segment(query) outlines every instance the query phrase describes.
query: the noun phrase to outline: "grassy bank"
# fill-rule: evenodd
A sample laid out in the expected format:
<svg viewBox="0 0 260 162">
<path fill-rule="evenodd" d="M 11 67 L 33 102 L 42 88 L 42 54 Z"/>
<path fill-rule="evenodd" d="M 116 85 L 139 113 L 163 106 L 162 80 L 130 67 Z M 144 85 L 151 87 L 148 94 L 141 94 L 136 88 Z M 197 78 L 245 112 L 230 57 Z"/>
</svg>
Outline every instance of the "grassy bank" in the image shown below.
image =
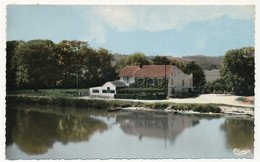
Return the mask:
<svg viewBox="0 0 260 162">
<path fill-rule="evenodd" d="M 44 105 L 48 105 L 60 107 L 66 107 L 85 108 L 104 109 L 109 109 L 107 108 L 122 106 L 120 107 L 125 107 L 132 106 L 133 102 L 123 101 L 116 101 L 96 100 L 90 100 L 71 98 L 47 97 L 43 97 L 33 96 L 35 97 L 29 96 L 7 96 L 6 99 L 6 103 L 29 104 Z"/>
<path fill-rule="evenodd" d="M 206 112 L 219 113 L 220 109 L 218 105 L 210 104 L 179 104 L 166 102 L 162 103 L 152 103 L 136 102 L 128 101 L 108 100 L 82 99 L 70 98 L 50 97 L 28 96 L 10 95 L 12 96 L 7 96 L 6 99 L 7 104 L 10 103 L 27 104 L 48 105 L 60 107 L 65 107 L 86 108 L 103 109 L 107 109 L 113 107 L 128 107 L 132 106 L 141 107 L 145 107 L 155 109 L 164 109 L 169 106 L 170 106 L 171 109 L 176 110 L 183 110 L 185 111 L 190 110 L 198 112 Z"/>
<path fill-rule="evenodd" d="M 77 93 L 77 89 L 39 89 L 39 90 L 35 92 L 34 90 L 21 90 L 7 91 L 7 95 L 25 96 L 40 96 L 57 97 L 74 97 L 78 96 Z M 90 89 L 78 89 L 79 93 L 83 94 L 87 94 L 89 90 Z"/>
</svg>

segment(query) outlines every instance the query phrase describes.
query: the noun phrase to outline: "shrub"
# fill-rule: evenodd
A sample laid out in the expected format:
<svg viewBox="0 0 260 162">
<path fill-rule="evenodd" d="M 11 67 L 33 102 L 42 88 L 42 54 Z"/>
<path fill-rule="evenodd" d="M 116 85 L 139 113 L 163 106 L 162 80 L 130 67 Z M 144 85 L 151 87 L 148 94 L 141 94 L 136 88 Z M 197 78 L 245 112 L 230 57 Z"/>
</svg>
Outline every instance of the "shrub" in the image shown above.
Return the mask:
<svg viewBox="0 0 260 162">
<path fill-rule="evenodd" d="M 125 88 L 119 89 L 117 90 L 117 94 L 128 94 L 149 95 L 165 94 L 168 94 L 165 92 L 168 92 L 164 89 L 158 88 L 134 88 L 130 87 L 132 88 Z"/>
<path fill-rule="evenodd" d="M 163 109 L 165 108 L 170 104 L 166 103 L 144 103 L 143 106 L 148 107 L 154 109 Z"/>
<path fill-rule="evenodd" d="M 60 107 L 66 107 L 85 108 L 103 109 L 107 109 L 111 107 L 116 107 L 120 106 L 121 107 L 125 107 L 133 105 L 133 102 L 127 101 L 115 101 L 95 100 L 76 99 L 72 98 L 46 98 L 38 97 L 20 96 L 7 96 L 6 99 L 7 104 L 9 103 L 28 104 L 46 105 L 50 105 Z"/>
<path fill-rule="evenodd" d="M 166 95 L 145 95 L 129 94 L 116 94 L 115 93 L 114 98 L 121 99 L 139 99 L 148 100 L 152 100 L 156 99 L 158 100 L 167 98 L 166 97 Z"/>
<path fill-rule="evenodd" d="M 188 97 L 188 93 L 186 92 L 180 92 L 182 93 L 178 96 L 181 98 L 185 98 Z"/>
<path fill-rule="evenodd" d="M 116 94 L 115 93 L 114 98 L 121 99 L 136 99 L 136 95 L 132 94 Z"/>
</svg>

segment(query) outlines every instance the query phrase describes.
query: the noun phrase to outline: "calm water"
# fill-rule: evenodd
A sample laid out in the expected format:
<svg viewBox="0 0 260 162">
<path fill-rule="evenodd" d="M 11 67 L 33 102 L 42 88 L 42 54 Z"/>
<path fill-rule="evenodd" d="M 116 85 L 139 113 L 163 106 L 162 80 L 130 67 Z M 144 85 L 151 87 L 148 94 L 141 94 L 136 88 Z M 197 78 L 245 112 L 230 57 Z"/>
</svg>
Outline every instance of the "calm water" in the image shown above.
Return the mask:
<svg viewBox="0 0 260 162">
<path fill-rule="evenodd" d="M 136 158 L 158 158 L 162 159 L 169 158 L 253 158 L 254 146 L 254 120 L 250 118 L 224 116 L 196 115 L 178 115 L 170 113 L 156 112 L 140 112 L 124 111 L 109 113 L 105 111 L 73 109 L 74 108 L 61 108 L 28 106 L 8 105 L 7 109 L 6 142 L 6 159 L 13 159 L 79 159 Z M 233 149 L 250 150 L 249 154 L 238 156 L 233 153 Z"/>
</svg>

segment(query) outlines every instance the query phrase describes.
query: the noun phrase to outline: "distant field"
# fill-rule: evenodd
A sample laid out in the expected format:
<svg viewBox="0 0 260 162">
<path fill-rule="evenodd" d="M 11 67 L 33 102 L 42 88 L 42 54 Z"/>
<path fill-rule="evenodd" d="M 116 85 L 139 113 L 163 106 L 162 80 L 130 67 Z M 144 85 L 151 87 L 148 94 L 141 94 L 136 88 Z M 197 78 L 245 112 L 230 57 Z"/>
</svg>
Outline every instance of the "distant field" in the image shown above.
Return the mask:
<svg viewBox="0 0 260 162">
<path fill-rule="evenodd" d="M 7 95 L 14 95 L 31 96 L 41 96 L 58 97 L 73 97 L 77 96 L 77 89 L 54 89 L 56 90 L 50 89 L 40 89 L 36 92 L 33 91 L 35 90 L 21 90 L 9 91 L 8 90 Z M 81 94 L 86 93 L 83 95 L 86 95 L 87 94 L 89 90 L 87 89 L 79 89 L 79 92 L 81 92 Z"/>
<path fill-rule="evenodd" d="M 221 77 L 221 75 L 219 71 L 219 69 L 214 69 L 212 70 L 204 70 L 205 76 L 207 82 L 212 82 Z"/>
</svg>

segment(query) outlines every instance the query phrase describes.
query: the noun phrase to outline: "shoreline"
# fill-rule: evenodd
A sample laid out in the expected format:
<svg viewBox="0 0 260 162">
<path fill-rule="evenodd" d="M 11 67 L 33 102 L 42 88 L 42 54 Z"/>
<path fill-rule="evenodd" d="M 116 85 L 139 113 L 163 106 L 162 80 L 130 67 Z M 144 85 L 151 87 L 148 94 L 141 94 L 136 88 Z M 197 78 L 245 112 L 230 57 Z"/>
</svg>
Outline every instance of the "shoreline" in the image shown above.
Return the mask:
<svg viewBox="0 0 260 162">
<path fill-rule="evenodd" d="M 120 110 L 127 111 L 156 111 L 167 112 L 179 114 L 199 114 L 216 115 L 230 115 L 247 116 L 254 117 L 255 115 L 255 114 L 253 110 L 248 110 L 248 108 L 240 108 L 234 107 L 236 108 L 229 107 L 228 109 L 228 106 L 220 106 L 221 111 L 220 113 L 204 112 L 200 112 L 189 110 L 177 110 L 169 108 L 163 109 L 154 109 L 146 107 L 129 107 L 123 108 Z"/>
<path fill-rule="evenodd" d="M 236 115 L 240 115 L 255 116 L 254 109 L 255 108 L 249 107 L 233 106 L 221 104 L 198 103 L 194 104 L 188 103 L 161 102 L 154 101 L 152 102 L 140 102 L 142 101 L 134 102 L 135 101 L 109 100 L 110 99 L 104 100 L 95 98 L 95 99 L 71 98 L 56 98 L 44 96 L 45 97 L 37 96 L 26 96 L 6 95 L 6 104 L 10 103 L 31 104 L 46 105 L 50 105 L 60 107 L 71 107 L 88 109 L 89 108 L 100 109 L 107 110 L 112 107 L 121 107 L 125 110 L 133 110 L 156 111 L 161 111 L 177 113 L 196 114 L 223 114 Z"/>
</svg>

